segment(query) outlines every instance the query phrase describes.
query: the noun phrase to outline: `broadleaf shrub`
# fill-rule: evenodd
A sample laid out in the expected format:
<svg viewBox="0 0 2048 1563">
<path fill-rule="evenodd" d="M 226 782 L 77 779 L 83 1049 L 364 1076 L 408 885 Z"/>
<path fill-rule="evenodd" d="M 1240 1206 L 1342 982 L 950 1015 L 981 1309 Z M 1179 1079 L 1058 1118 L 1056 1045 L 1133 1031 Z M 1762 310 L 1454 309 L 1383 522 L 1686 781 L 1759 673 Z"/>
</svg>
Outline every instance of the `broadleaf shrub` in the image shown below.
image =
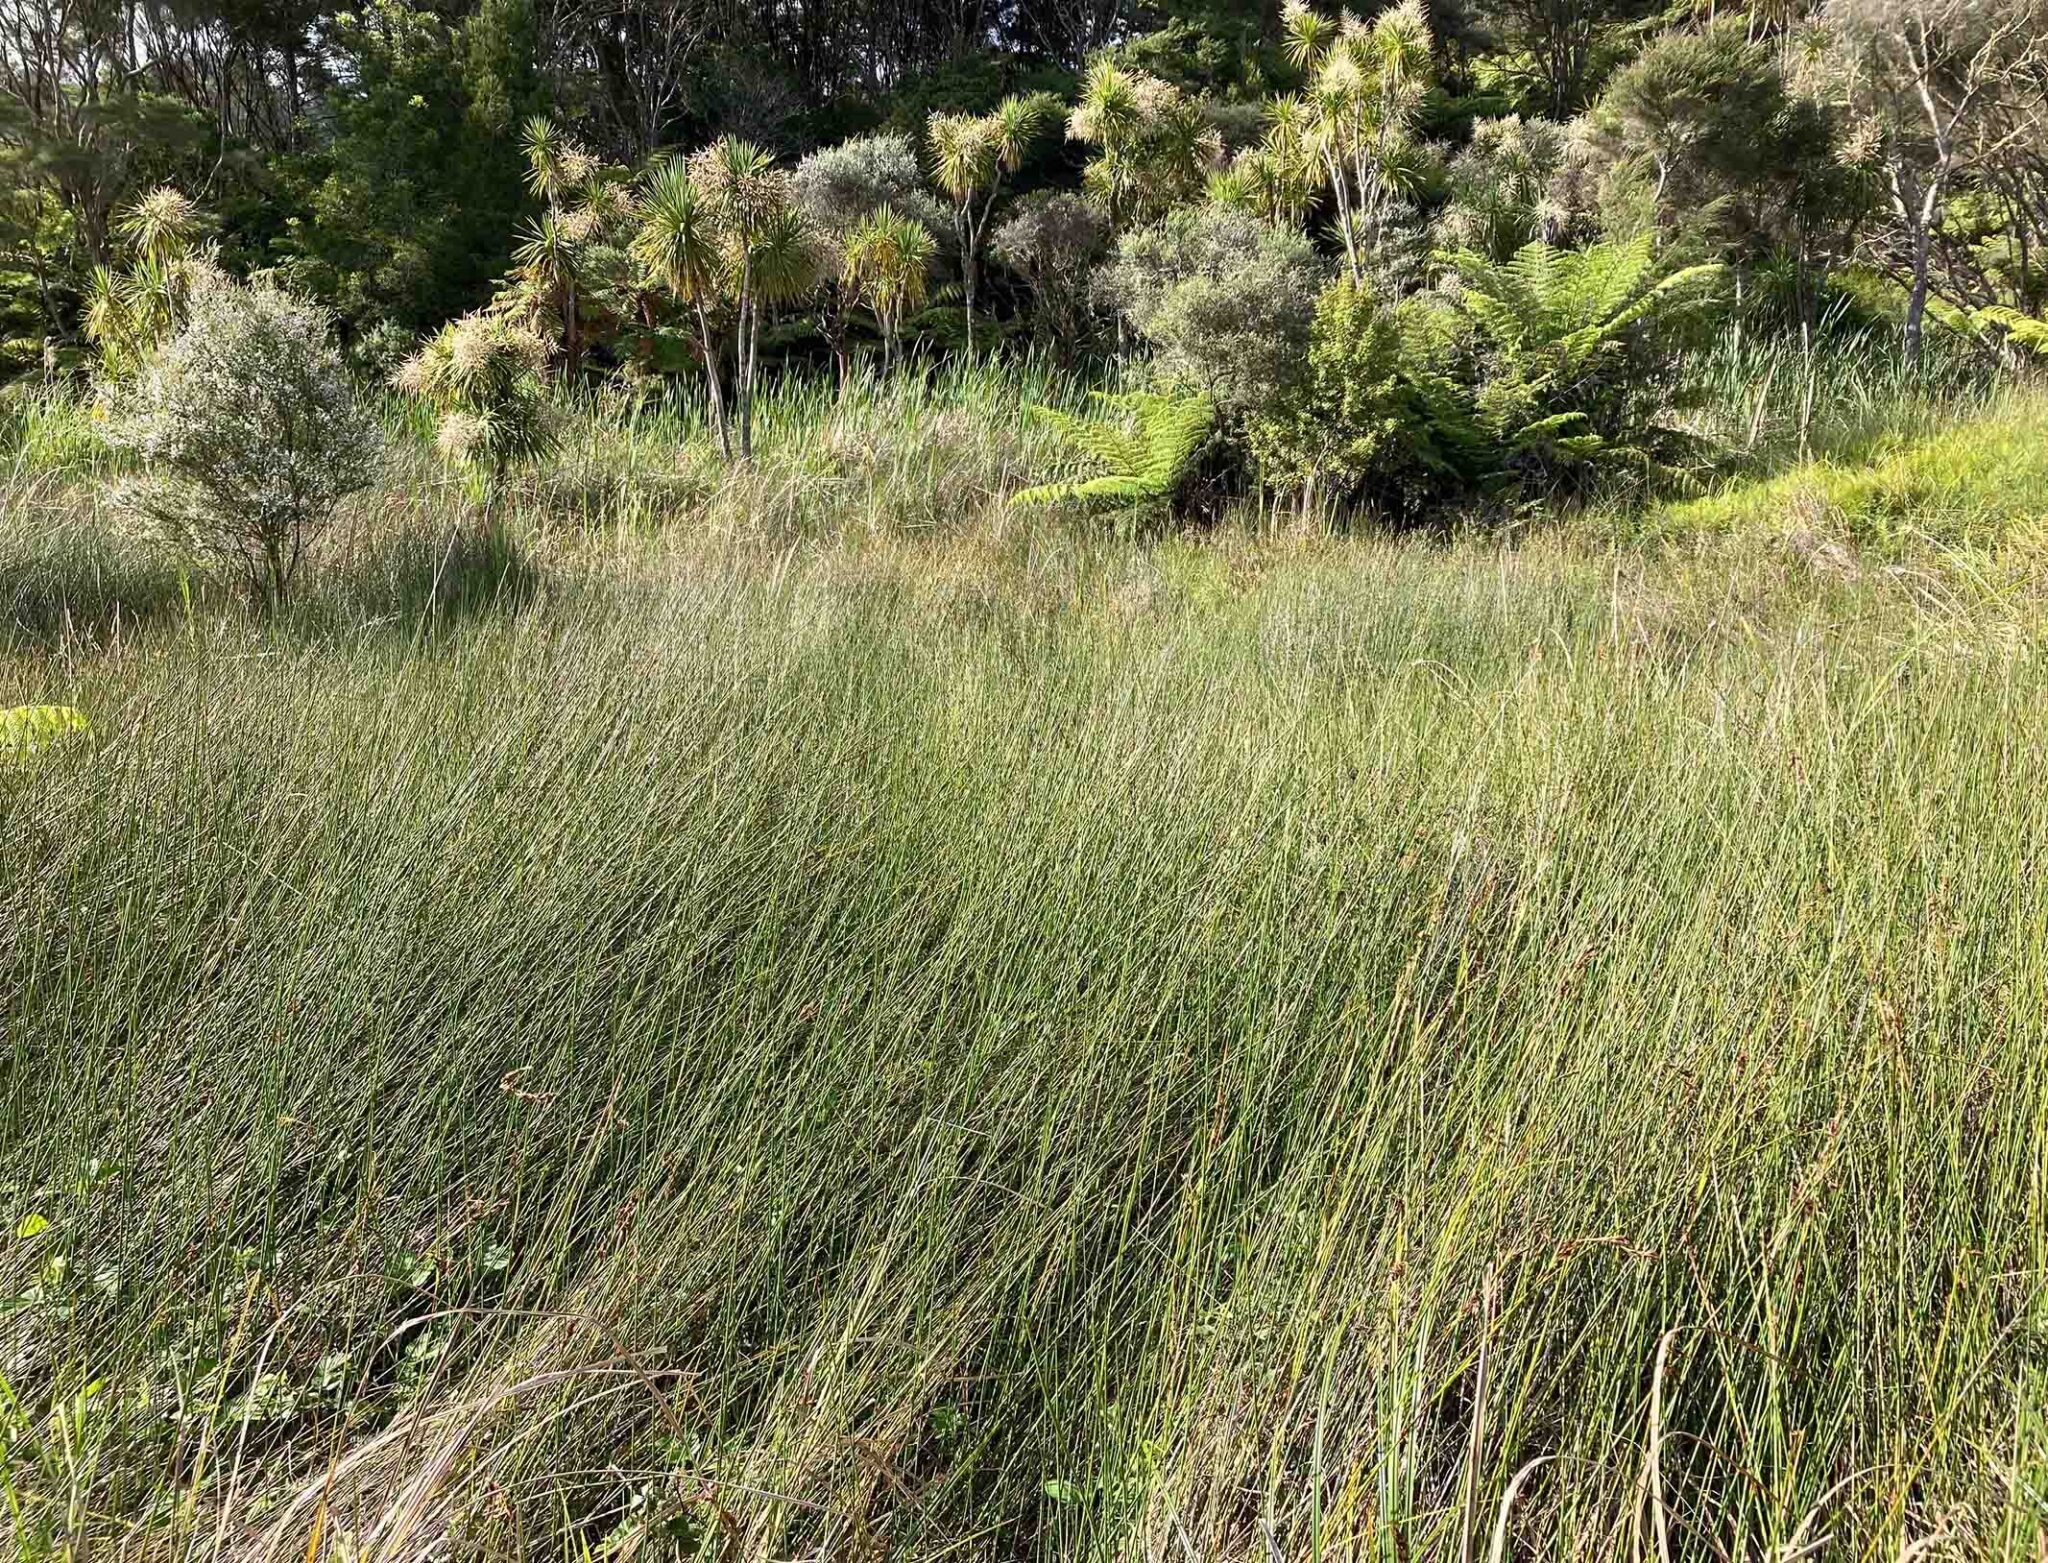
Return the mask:
<svg viewBox="0 0 2048 1563">
<path fill-rule="evenodd" d="M 879 134 L 855 138 L 807 155 L 795 168 L 791 182 L 791 198 L 820 231 L 834 235 L 846 233 L 881 206 L 923 225 L 936 236 L 948 230 L 947 211 L 927 190 L 917 151 L 909 137 L 899 134 Z"/>
<path fill-rule="evenodd" d="M 136 376 L 106 390 L 106 440 L 138 458 L 142 474 L 122 491 L 123 502 L 160 540 L 236 573 L 253 598 L 286 598 L 311 535 L 330 521 L 341 500 L 369 484 L 383 447 L 378 426 L 356 395 L 331 336 L 331 319 L 320 306 L 265 283 L 243 284 L 211 272 L 193 287 L 181 328 L 147 357 Z"/>
<path fill-rule="evenodd" d="M 1175 212 L 1159 223 L 1126 236 L 1101 278 L 1101 294 L 1152 349 L 1155 371 L 1164 387 L 1209 395 L 1225 418 L 1240 419 L 1267 406 L 1293 384 L 1304 368 L 1313 319 L 1326 268 L 1305 235 L 1272 225 L 1245 211 L 1214 203 Z"/>
<path fill-rule="evenodd" d="M 1440 301 L 1423 294 L 1389 307 L 1369 283 L 1339 278 L 1319 297 L 1303 377 L 1246 427 L 1247 444 L 1260 479 L 1271 489 L 1296 496 L 1304 512 L 1321 502 L 1362 501 L 1383 518 L 1410 520 L 1433 502 L 1471 491 L 1488 467 L 1484 436 L 1473 417 L 1469 389 L 1445 369 L 1468 356 Z"/>
</svg>

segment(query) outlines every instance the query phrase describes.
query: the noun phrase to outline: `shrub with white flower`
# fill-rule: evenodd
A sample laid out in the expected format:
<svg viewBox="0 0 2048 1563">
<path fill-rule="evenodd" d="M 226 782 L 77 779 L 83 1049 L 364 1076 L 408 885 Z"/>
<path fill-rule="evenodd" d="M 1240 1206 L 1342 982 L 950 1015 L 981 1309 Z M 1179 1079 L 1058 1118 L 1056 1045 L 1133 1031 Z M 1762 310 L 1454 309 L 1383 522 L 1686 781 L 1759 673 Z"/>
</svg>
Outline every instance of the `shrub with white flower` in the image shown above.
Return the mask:
<svg viewBox="0 0 2048 1563">
<path fill-rule="evenodd" d="M 105 438 L 138 457 L 141 473 L 122 490 L 121 503 L 161 540 L 237 574 L 254 600 L 282 603 L 287 597 L 311 536 L 331 520 L 341 500 L 370 483 L 383 446 L 378 426 L 357 397 L 331 338 L 331 320 L 318 305 L 265 283 L 244 284 L 213 272 L 196 281 L 180 329 L 150 353 L 135 376 L 106 390 Z"/>
</svg>

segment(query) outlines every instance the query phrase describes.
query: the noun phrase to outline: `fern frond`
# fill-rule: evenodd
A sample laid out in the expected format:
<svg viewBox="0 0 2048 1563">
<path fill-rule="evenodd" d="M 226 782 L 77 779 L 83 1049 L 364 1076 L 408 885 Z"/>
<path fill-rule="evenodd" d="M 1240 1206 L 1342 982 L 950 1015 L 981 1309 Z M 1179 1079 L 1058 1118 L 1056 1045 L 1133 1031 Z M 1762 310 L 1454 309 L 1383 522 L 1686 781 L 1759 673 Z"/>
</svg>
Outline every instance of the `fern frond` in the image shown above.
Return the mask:
<svg viewBox="0 0 2048 1563">
<path fill-rule="evenodd" d="M 1663 308 L 1676 305 L 1684 295 L 1692 291 L 1695 302 L 1706 294 L 1706 286 L 1724 274 L 1726 267 L 1719 263 L 1704 263 L 1680 269 L 1658 281 L 1632 303 L 1625 303 L 1614 312 L 1596 317 L 1593 322 L 1564 337 L 1559 344 L 1569 361 L 1576 361 L 1604 342 L 1614 339 L 1636 323 Z"/>
<path fill-rule="evenodd" d="M 1566 431 L 1585 421 L 1587 415 L 1579 410 L 1555 414 L 1520 426 L 1514 437 L 1514 444 L 1523 445 L 1544 441 L 1554 441 Z"/>
<path fill-rule="evenodd" d="M 33 754 L 50 743 L 69 734 L 90 729 L 89 721 L 82 712 L 73 707 L 57 705 L 36 705 L 0 710 L 0 753 L 23 757 Z"/>
<path fill-rule="evenodd" d="M 1646 232 L 1622 243 L 1598 246 L 1579 252 L 1577 324 L 1590 324 L 1602 321 L 1616 321 L 1612 329 L 1623 328 L 1617 317 L 1630 308 L 1654 276 L 1656 262 L 1650 234 Z"/>
<path fill-rule="evenodd" d="M 1169 499 L 1214 427 L 1215 406 L 1207 396 L 1188 397 L 1144 392 L 1117 394 L 1094 392 L 1093 399 L 1104 411 L 1104 417 L 1084 417 L 1049 408 L 1034 409 L 1037 415 L 1094 464 L 1109 469 L 1093 478 L 1034 486 L 1011 496 L 1012 505 L 1039 505 L 1098 500 L 1134 503 Z"/>
<path fill-rule="evenodd" d="M 1116 422 L 1082 416 L 1047 407 L 1034 409 L 1039 419 L 1057 431 L 1065 441 L 1097 464 L 1115 471 L 1135 470 L 1145 459 L 1145 447 L 1139 432 Z"/>
<path fill-rule="evenodd" d="M 2007 341 L 2035 352 L 2048 353 L 2048 321 L 2034 318 L 2008 306 L 1992 305 L 1975 311 L 1971 319 L 1981 327 L 1991 327 L 2003 332 Z"/>
</svg>

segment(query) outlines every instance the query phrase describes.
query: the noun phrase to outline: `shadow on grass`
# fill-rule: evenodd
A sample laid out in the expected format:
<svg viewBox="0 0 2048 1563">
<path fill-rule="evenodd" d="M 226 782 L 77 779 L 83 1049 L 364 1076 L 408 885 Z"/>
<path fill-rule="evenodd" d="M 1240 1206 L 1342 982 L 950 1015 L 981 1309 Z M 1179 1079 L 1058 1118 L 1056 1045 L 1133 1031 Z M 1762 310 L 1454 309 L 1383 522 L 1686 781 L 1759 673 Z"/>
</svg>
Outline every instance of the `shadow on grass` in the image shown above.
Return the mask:
<svg viewBox="0 0 2048 1563">
<path fill-rule="evenodd" d="M 119 548 L 106 539 L 73 535 L 46 550 L 19 557 L 0 556 L 0 648 L 54 650 L 65 646 L 113 644 L 151 621 L 182 616 L 188 609 L 188 590 L 195 589 L 169 559 L 153 559 Z"/>
<path fill-rule="evenodd" d="M 517 613 L 537 596 L 542 576 L 514 537 L 499 526 L 467 523 L 445 532 L 397 535 L 344 560 L 310 562 L 298 577 L 290 605 L 270 621 L 272 629 L 290 635 L 354 637 L 373 627 L 408 636 L 491 615 Z M 127 547 L 110 535 L 74 531 L 41 547 L 0 555 L 0 650 L 43 652 L 112 646 L 154 624 L 188 618 L 210 623 L 250 617 L 249 603 L 230 583 L 200 571 L 183 571 L 171 555 Z"/>
<path fill-rule="evenodd" d="M 409 532 L 387 540 L 322 577 L 311 579 L 290 616 L 305 627 L 358 631 L 372 623 L 405 632 L 447 626 L 486 615 L 516 613 L 537 597 L 543 576 L 517 540 L 501 524 L 464 522 L 438 533 Z"/>
</svg>

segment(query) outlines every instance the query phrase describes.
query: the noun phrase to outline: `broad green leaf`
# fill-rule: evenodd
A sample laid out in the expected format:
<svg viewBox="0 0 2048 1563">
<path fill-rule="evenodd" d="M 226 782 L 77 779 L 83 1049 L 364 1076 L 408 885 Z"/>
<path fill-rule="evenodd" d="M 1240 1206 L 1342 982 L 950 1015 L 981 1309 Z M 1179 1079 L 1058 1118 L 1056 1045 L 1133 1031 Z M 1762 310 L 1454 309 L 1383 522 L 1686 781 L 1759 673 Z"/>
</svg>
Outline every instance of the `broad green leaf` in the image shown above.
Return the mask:
<svg viewBox="0 0 2048 1563">
<path fill-rule="evenodd" d="M 74 732 L 89 730 L 90 723 L 83 713 L 72 707 L 57 705 L 33 705 L 0 710 L 0 750 L 22 755 L 31 754 L 57 739 Z"/>
</svg>

